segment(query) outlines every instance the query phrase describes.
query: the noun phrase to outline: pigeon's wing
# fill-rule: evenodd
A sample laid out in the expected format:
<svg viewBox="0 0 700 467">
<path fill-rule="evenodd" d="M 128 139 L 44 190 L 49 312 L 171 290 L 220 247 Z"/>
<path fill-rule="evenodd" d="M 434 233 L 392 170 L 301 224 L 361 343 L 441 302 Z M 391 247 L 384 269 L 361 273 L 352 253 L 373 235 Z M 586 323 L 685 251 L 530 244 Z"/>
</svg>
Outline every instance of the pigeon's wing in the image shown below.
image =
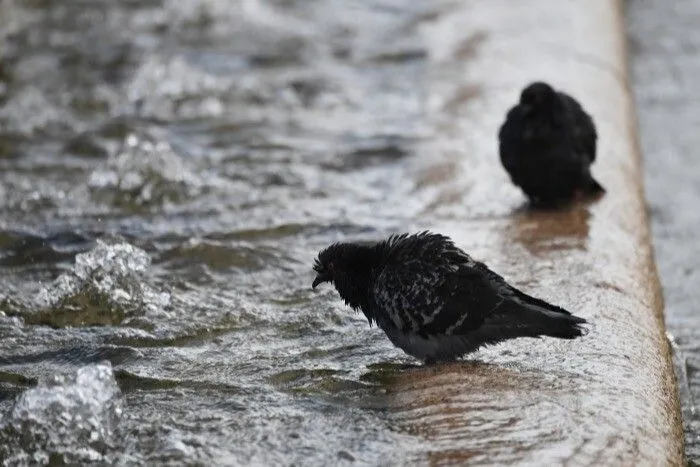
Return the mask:
<svg viewBox="0 0 700 467">
<path fill-rule="evenodd" d="M 472 261 L 459 264 L 437 265 L 418 260 L 413 260 L 385 268 L 376 280 L 373 292 L 378 311 L 383 314 L 399 329 L 405 332 L 410 331 L 423 335 L 464 334 L 474 330 L 481 326 L 485 318 L 506 301 L 510 300 L 508 287 L 504 280 L 481 263 Z"/>
<path fill-rule="evenodd" d="M 581 151 L 587 155 L 590 163 L 594 162 L 596 158 L 596 152 L 597 132 L 592 118 L 583 108 L 580 103 L 570 96 L 561 92 L 559 94 L 564 102 L 572 122 L 573 134 L 576 145 Z"/>
</svg>

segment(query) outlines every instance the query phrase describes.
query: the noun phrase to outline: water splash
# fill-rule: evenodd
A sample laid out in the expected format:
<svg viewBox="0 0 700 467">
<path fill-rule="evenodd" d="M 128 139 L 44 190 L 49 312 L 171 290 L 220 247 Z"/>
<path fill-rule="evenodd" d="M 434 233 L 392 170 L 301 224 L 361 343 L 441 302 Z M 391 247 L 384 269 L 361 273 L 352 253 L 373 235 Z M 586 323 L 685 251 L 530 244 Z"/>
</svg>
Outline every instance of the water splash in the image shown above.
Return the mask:
<svg viewBox="0 0 700 467">
<path fill-rule="evenodd" d="M 215 117 L 224 113 L 224 104 L 221 97 L 233 86 L 230 79 L 213 75 L 194 66 L 181 57 L 155 56 L 141 65 L 126 88 L 127 100 L 133 104 L 140 115 L 154 117 L 167 120 L 179 116 L 191 118 L 200 117 Z"/>
<path fill-rule="evenodd" d="M 88 185 L 95 197 L 117 207 L 136 208 L 147 208 L 176 202 L 198 194 L 202 190 L 204 183 L 188 166 L 181 156 L 165 141 L 147 136 L 131 133 L 126 137 L 121 149 L 108 159 L 105 165 L 93 171 L 88 180 Z"/>
<path fill-rule="evenodd" d="M 0 456 L 5 460 L 3 465 L 32 464 L 51 465 L 102 461 L 112 445 L 116 427 L 122 413 L 120 391 L 114 378 L 111 365 L 106 362 L 81 368 L 73 374 L 54 376 L 21 394 L 0 423 Z"/>
<path fill-rule="evenodd" d="M 679 388 L 682 404 L 682 411 L 687 412 L 686 416 L 689 420 L 696 416 L 697 412 L 697 407 L 693 393 L 691 389 L 691 380 L 689 376 L 688 365 L 688 356 L 673 334 L 667 331 L 666 337 L 671 347 L 674 364 L 676 368 L 677 384 Z"/>
<path fill-rule="evenodd" d="M 62 127 L 69 123 L 75 123 L 65 114 L 39 89 L 33 86 L 28 86 L 11 95 L 7 102 L 0 107 L 0 122 L 6 130 L 24 135 L 32 135 L 38 132 L 48 130 L 54 127 Z"/>
<path fill-rule="evenodd" d="M 41 307 L 41 311 L 27 317 L 28 323 L 45 324 L 57 327 L 73 325 L 118 324 L 128 317 L 165 307 L 170 304 L 170 294 L 160 293 L 144 283 L 143 277 L 151 262 L 150 258 L 146 252 L 127 243 L 108 244 L 99 240 L 96 247 L 89 252 L 77 255 L 73 270 L 63 274 L 48 286 L 42 288 L 36 298 Z"/>
</svg>

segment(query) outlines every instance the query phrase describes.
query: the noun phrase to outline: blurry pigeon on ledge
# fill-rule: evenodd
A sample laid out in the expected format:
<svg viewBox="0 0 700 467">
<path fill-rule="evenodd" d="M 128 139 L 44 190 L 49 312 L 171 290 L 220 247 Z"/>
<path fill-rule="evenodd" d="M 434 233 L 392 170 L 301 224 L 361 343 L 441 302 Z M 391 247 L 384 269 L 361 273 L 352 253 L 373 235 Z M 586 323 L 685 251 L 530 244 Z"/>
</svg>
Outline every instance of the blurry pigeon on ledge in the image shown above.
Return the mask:
<svg viewBox="0 0 700 467">
<path fill-rule="evenodd" d="M 387 240 L 371 245 L 336 243 L 321 251 L 313 267 L 317 275 L 312 285 L 313 289 L 324 281 L 333 283 L 342 299 L 355 310 L 361 309 L 371 325 L 375 321 L 394 344 L 410 355 L 427 363 L 453 360 L 482 346 L 495 344 L 511 338 L 548 336 L 565 339 L 572 339 L 583 335 L 585 321 L 563 309 L 528 295 L 512 287 L 500 276 L 455 246 L 449 238 L 439 234 L 424 232 L 391 236 Z"/>
<path fill-rule="evenodd" d="M 596 159 L 597 134 L 593 120 L 575 99 L 543 82 L 536 82 L 529 85 L 522 91 L 519 103 L 510 110 L 499 132 L 499 146 L 501 162 L 515 185 L 521 188 L 535 207 L 555 207 L 583 198 L 595 197 L 604 193 L 604 189 L 591 175 L 590 166 Z"/>
</svg>

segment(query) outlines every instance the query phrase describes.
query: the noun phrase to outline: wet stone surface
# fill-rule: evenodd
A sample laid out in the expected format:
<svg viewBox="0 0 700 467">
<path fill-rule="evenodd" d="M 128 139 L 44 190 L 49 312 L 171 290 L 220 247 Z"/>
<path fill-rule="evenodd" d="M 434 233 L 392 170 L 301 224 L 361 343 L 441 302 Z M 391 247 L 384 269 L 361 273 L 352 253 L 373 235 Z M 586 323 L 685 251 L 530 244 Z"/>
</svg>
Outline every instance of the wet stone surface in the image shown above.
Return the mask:
<svg viewBox="0 0 700 467">
<path fill-rule="evenodd" d="M 0 433 L 1 439 L 31 438 L 29 442 L 3 442 L 1 454 L 19 465 L 37 452 L 36 462 L 94 462 L 121 465 L 238 464 L 293 465 L 517 462 L 564 461 L 587 464 L 612 458 L 625 462 L 674 460 L 673 414 L 661 392 L 667 381 L 648 285 L 650 271 L 634 178 L 624 89 L 616 53 L 617 27 L 599 21 L 614 17 L 607 0 L 591 2 L 595 8 L 551 0 L 546 18 L 528 5 L 509 2 L 376 2 L 254 0 L 236 3 L 215 0 L 91 1 L 0 1 Z M 391 233 L 430 227 L 454 237 L 458 244 L 524 290 L 571 309 L 594 323 L 588 337 L 574 343 L 545 339 L 513 342 L 479 352 L 468 362 L 424 368 L 392 347 L 384 335 L 342 304 L 333 289 L 310 290 L 315 253 L 335 240 L 377 240 Z M 550 215 L 529 213 L 497 161 L 495 133 L 522 84 L 534 79 L 558 80 L 582 99 L 600 124 L 601 152 L 594 171 L 611 190 L 601 202 Z M 66 432 L 60 443 L 35 441 L 50 423 Z M 579 37 L 601 40 L 576 42 L 562 18 L 573 13 L 580 21 Z M 74 417 L 95 404 L 116 409 L 77 423 Z M 100 374 L 84 385 L 80 376 L 95 371 Z"/>
</svg>

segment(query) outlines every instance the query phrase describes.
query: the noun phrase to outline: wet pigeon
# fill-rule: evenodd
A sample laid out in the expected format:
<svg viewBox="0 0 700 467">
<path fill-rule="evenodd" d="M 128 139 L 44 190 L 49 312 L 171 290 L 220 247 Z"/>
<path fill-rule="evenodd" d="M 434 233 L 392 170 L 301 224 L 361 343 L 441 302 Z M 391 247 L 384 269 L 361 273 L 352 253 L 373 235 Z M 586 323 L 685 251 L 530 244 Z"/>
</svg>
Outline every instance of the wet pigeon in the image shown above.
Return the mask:
<svg viewBox="0 0 700 467">
<path fill-rule="evenodd" d="M 410 355 L 427 362 L 453 360 L 482 346 L 494 344 L 511 338 L 547 336 L 570 339 L 583 335 L 585 320 L 572 315 L 568 311 L 526 294 L 509 285 L 503 278 L 455 246 L 449 238 L 439 234 L 424 232 L 391 236 L 387 240 L 371 245 L 336 243 L 321 251 L 313 267 L 317 275 L 312 285 L 313 289 L 324 281 L 333 283 L 343 300 L 354 309 L 362 311 L 371 325 L 375 321 L 392 342 Z"/>
<path fill-rule="evenodd" d="M 515 185 L 519 186 L 535 206 L 558 206 L 583 197 L 594 197 L 606 191 L 590 174 L 590 165 L 595 161 L 597 133 L 592 119 L 575 99 L 543 82 L 536 82 L 529 85 L 522 91 L 519 103 L 510 110 L 499 132 L 501 162 Z"/>
</svg>

